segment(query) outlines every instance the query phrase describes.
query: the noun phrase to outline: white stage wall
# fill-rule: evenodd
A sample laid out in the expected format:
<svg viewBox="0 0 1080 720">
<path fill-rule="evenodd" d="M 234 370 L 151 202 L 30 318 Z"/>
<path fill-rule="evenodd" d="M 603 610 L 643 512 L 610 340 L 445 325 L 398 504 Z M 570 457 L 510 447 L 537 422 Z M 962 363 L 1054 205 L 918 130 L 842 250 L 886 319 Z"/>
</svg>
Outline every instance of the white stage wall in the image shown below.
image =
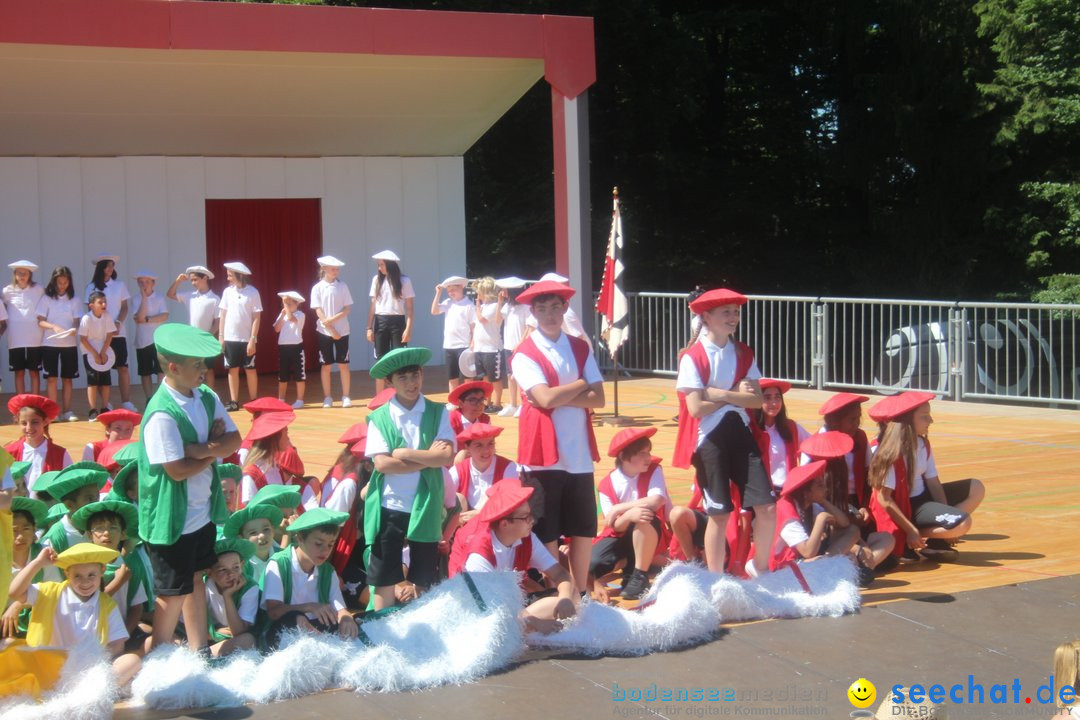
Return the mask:
<svg viewBox="0 0 1080 720">
<path fill-rule="evenodd" d="M 428 313 L 434 285 L 448 275 L 465 273 L 465 231 L 463 161 L 461 157 L 328 157 L 324 158 L 136 157 L 100 158 L 0 157 L 0 244 L 4 286 L 11 281 L 5 263 L 25 257 L 42 266 L 35 279 L 46 283 L 53 267 L 63 263 L 72 268 L 78 293 L 91 279 L 90 258 L 104 250 L 122 257 L 117 270 L 133 294 L 138 292 L 132 273 L 143 268 L 159 274 L 158 289 L 163 295 L 176 274 L 191 264 L 205 264 L 205 199 L 321 198 L 324 251 L 347 262 L 342 274 L 353 295 L 351 365 L 354 370 L 370 368 L 373 353 L 364 336 L 370 280 L 375 270 L 370 254 L 389 247 L 401 255 L 403 271 L 412 278 L 416 292 L 413 343 L 435 349 L 434 362 L 441 362 L 442 322 Z M 14 391 L 5 342 L 1 341 L 3 393 Z M 253 279 L 268 306 L 276 311 L 276 292 L 285 288 L 265 288 Z M 187 321 L 184 306 L 169 302 L 173 320 Z M 311 282 L 299 290 L 307 296 L 317 270 L 312 257 Z M 132 375 L 135 384 L 134 346 L 130 346 Z M 128 318 L 129 345 L 135 332 Z"/>
</svg>

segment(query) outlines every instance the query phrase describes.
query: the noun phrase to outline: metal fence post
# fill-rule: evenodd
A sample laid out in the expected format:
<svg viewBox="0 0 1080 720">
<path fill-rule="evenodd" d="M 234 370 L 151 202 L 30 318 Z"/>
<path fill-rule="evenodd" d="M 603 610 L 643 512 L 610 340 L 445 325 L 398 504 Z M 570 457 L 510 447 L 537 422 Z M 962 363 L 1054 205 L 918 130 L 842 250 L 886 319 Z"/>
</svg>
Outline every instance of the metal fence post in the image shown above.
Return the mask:
<svg viewBox="0 0 1080 720">
<path fill-rule="evenodd" d="M 812 356 L 813 380 L 816 389 L 823 390 L 825 382 L 825 357 L 826 353 L 825 346 L 825 307 L 823 303 L 815 302 L 811 311 L 813 345 Z"/>
<path fill-rule="evenodd" d="M 959 402 L 962 398 L 963 390 L 966 384 L 966 364 L 964 354 L 966 349 L 965 336 L 966 323 L 964 310 L 957 305 L 949 309 L 949 378 L 952 399 Z"/>
</svg>

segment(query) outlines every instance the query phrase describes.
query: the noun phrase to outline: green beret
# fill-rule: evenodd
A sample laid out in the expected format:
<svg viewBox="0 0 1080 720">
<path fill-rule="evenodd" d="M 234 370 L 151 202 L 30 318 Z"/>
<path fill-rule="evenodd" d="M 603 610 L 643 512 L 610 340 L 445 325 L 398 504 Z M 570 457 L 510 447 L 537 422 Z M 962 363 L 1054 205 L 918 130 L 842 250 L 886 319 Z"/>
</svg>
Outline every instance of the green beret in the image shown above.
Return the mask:
<svg viewBox="0 0 1080 720">
<path fill-rule="evenodd" d="M 305 512 L 287 527 L 287 532 L 291 535 L 297 532 L 328 525 L 341 526 L 348 520 L 349 514 L 344 512 L 330 510 L 326 508 L 319 507 Z"/>
<path fill-rule="evenodd" d="M 127 483 L 132 475 L 137 473 L 138 469 L 136 461 L 129 461 L 120 468 L 114 477 L 112 485 L 105 499 L 119 500 L 126 503 L 131 503 L 132 501 L 128 496 L 126 490 Z"/>
<path fill-rule="evenodd" d="M 9 468 L 12 478 L 16 480 L 25 476 L 33 463 L 26 461 L 14 461 Z"/>
<path fill-rule="evenodd" d="M 11 505 L 11 511 L 20 511 L 28 513 L 32 518 L 35 526 L 41 526 L 45 521 L 49 511 L 48 507 L 43 501 L 25 497 L 13 497 Z"/>
<path fill-rule="evenodd" d="M 112 499 L 107 499 L 86 505 L 71 514 L 70 519 L 71 525 L 81 532 L 86 533 L 91 516 L 100 512 L 112 512 L 122 517 L 125 525 L 125 535 L 130 538 L 138 537 L 138 512 L 134 505 L 129 502 Z"/>
<path fill-rule="evenodd" d="M 95 485 L 99 491 L 110 480 L 110 475 L 104 467 L 94 462 L 79 462 L 62 469 L 50 482 L 46 490 L 52 497 L 59 500 L 85 486 Z"/>
<path fill-rule="evenodd" d="M 217 468 L 219 478 L 228 477 L 238 481 L 242 480 L 243 473 L 241 467 L 232 463 L 220 463 Z"/>
<path fill-rule="evenodd" d="M 259 518 L 265 518 L 269 520 L 272 527 L 279 527 L 285 515 L 280 508 L 272 504 L 251 504 L 236 512 L 232 513 L 224 525 L 222 534 L 224 538 L 241 538 L 242 527 L 249 521 Z"/>
<path fill-rule="evenodd" d="M 381 357 L 371 368 L 369 372 L 373 379 L 382 379 L 388 377 L 396 371 L 406 367 L 415 366 L 423 366 L 431 359 L 432 351 L 423 347 L 403 347 L 392 350 Z"/>
<path fill-rule="evenodd" d="M 60 471 L 48 471 L 40 474 L 33 484 L 32 491 L 38 494 L 45 493 L 54 499 L 60 499 L 52 494 L 49 487 Z"/>
<path fill-rule="evenodd" d="M 175 356 L 199 358 L 212 358 L 220 355 L 222 351 L 220 342 L 211 334 L 189 325 L 181 323 L 164 323 L 155 330 L 153 335 L 154 343 L 160 353 Z"/>
<path fill-rule="evenodd" d="M 113 460 L 120 465 L 124 465 L 130 462 L 137 461 L 141 443 L 136 441 L 127 444 L 118 450 L 113 454 Z"/>
<path fill-rule="evenodd" d="M 293 510 L 301 503 L 301 494 L 294 486 L 270 484 L 258 490 L 251 500 L 247 505 L 271 504 L 283 509 Z"/>
<path fill-rule="evenodd" d="M 239 554 L 242 562 L 249 560 L 256 552 L 256 547 L 253 542 L 238 538 L 230 538 L 226 537 L 215 542 L 214 549 L 215 555 L 219 556 L 231 552 L 235 552 Z"/>
<path fill-rule="evenodd" d="M 38 526 L 38 530 L 46 530 L 64 517 L 67 513 L 67 508 L 62 503 L 58 502 L 50 507 L 43 523 Z"/>
</svg>

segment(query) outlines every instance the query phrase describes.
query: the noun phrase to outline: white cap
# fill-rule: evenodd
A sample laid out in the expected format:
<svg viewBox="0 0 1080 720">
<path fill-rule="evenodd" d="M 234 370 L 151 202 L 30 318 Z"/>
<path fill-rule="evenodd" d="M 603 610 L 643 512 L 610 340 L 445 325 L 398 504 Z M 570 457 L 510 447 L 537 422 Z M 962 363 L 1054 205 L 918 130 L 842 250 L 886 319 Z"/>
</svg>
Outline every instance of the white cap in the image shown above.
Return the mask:
<svg viewBox="0 0 1080 720">
<path fill-rule="evenodd" d="M 325 255 L 317 258 L 317 262 L 320 266 L 337 267 L 343 267 L 346 263 L 331 255 Z"/>
<path fill-rule="evenodd" d="M 205 275 L 210 279 L 214 279 L 215 277 L 214 273 L 206 267 L 202 265 L 193 265 L 187 267 L 185 271 L 186 274 L 197 273 Z"/>
<path fill-rule="evenodd" d="M 443 280 L 441 284 L 444 287 L 455 285 L 466 285 L 469 281 L 465 278 L 460 276 L 452 275 Z"/>
<path fill-rule="evenodd" d="M 17 269 L 22 268 L 27 269 L 32 272 L 38 271 L 39 266 L 31 261 L 27 260 L 18 260 L 8 264 L 8 267 L 12 269 Z"/>
<path fill-rule="evenodd" d="M 119 259 L 117 255 L 106 253 L 100 253 L 91 259 L 91 264 L 95 265 L 104 260 L 110 260 L 114 262 L 114 263 L 118 263 Z"/>
<path fill-rule="evenodd" d="M 495 280 L 498 287 L 509 289 L 515 289 L 523 287 L 526 283 L 526 281 L 516 276 L 508 276 L 508 277 Z"/>
<path fill-rule="evenodd" d="M 291 290 L 289 291 L 279 292 L 278 296 L 282 298 L 290 298 L 296 300 L 298 303 L 305 302 L 305 298 L 296 291 Z"/>
<path fill-rule="evenodd" d="M 136 279 L 143 278 L 147 278 L 157 280 L 158 278 L 156 274 L 152 272 L 144 270 L 140 270 L 133 275 Z"/>
<path fill-rule="evenodd" d="M 551 281 L 561 283 L 565 283 L 569 282 L 569 278 L 565 277 L 553 272 L 550 272 L 543 275 L 540 279 L 540 281 Z"/>
<path fill-rule="evenodd" d="M 390 250 L 384 250 L 372 255 L 372 258 L 378 260 L 386 260 L 396 262 L 400 262 L 400 259 L 397 254 Z"/>
<path fill-rule="evenodd" d="M 247 275 L 251 275 L 252 273 L 250 269 L 243 263 L 239 261 L 231 261 L 223 264 L 226 269 L 229 270 Z"/>
</svg>

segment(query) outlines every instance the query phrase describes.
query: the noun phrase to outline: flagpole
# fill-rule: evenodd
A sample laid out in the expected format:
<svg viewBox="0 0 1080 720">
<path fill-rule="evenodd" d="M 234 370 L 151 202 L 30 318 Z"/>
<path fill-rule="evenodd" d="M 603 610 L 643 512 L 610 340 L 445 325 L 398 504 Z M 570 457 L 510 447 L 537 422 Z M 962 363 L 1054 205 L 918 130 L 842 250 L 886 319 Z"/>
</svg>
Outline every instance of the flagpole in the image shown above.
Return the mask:
<svg viewBox="0 0 1080 720">
<path fill-rule="evenodd" d="M 601 418 L 601 423 L 617 426 L 630 424 L 633 420 L 632 418 L 619 415 L 619 384 L 618 345 L 613 349 L 609 349 L 612 361 L 614 371 L 613 386 L 613 415 L 609 418 Z M 619 211 L 619 190 L 617 186 L 613 188 L 613 217 L 618 217 Z M 614 236 L 614 223 L 613 225 L 613 238 Z M 603 339 L 607 341 L 606 335 Z M 611 331 L 609 326 L 608 333 Z"/>
</svg>

